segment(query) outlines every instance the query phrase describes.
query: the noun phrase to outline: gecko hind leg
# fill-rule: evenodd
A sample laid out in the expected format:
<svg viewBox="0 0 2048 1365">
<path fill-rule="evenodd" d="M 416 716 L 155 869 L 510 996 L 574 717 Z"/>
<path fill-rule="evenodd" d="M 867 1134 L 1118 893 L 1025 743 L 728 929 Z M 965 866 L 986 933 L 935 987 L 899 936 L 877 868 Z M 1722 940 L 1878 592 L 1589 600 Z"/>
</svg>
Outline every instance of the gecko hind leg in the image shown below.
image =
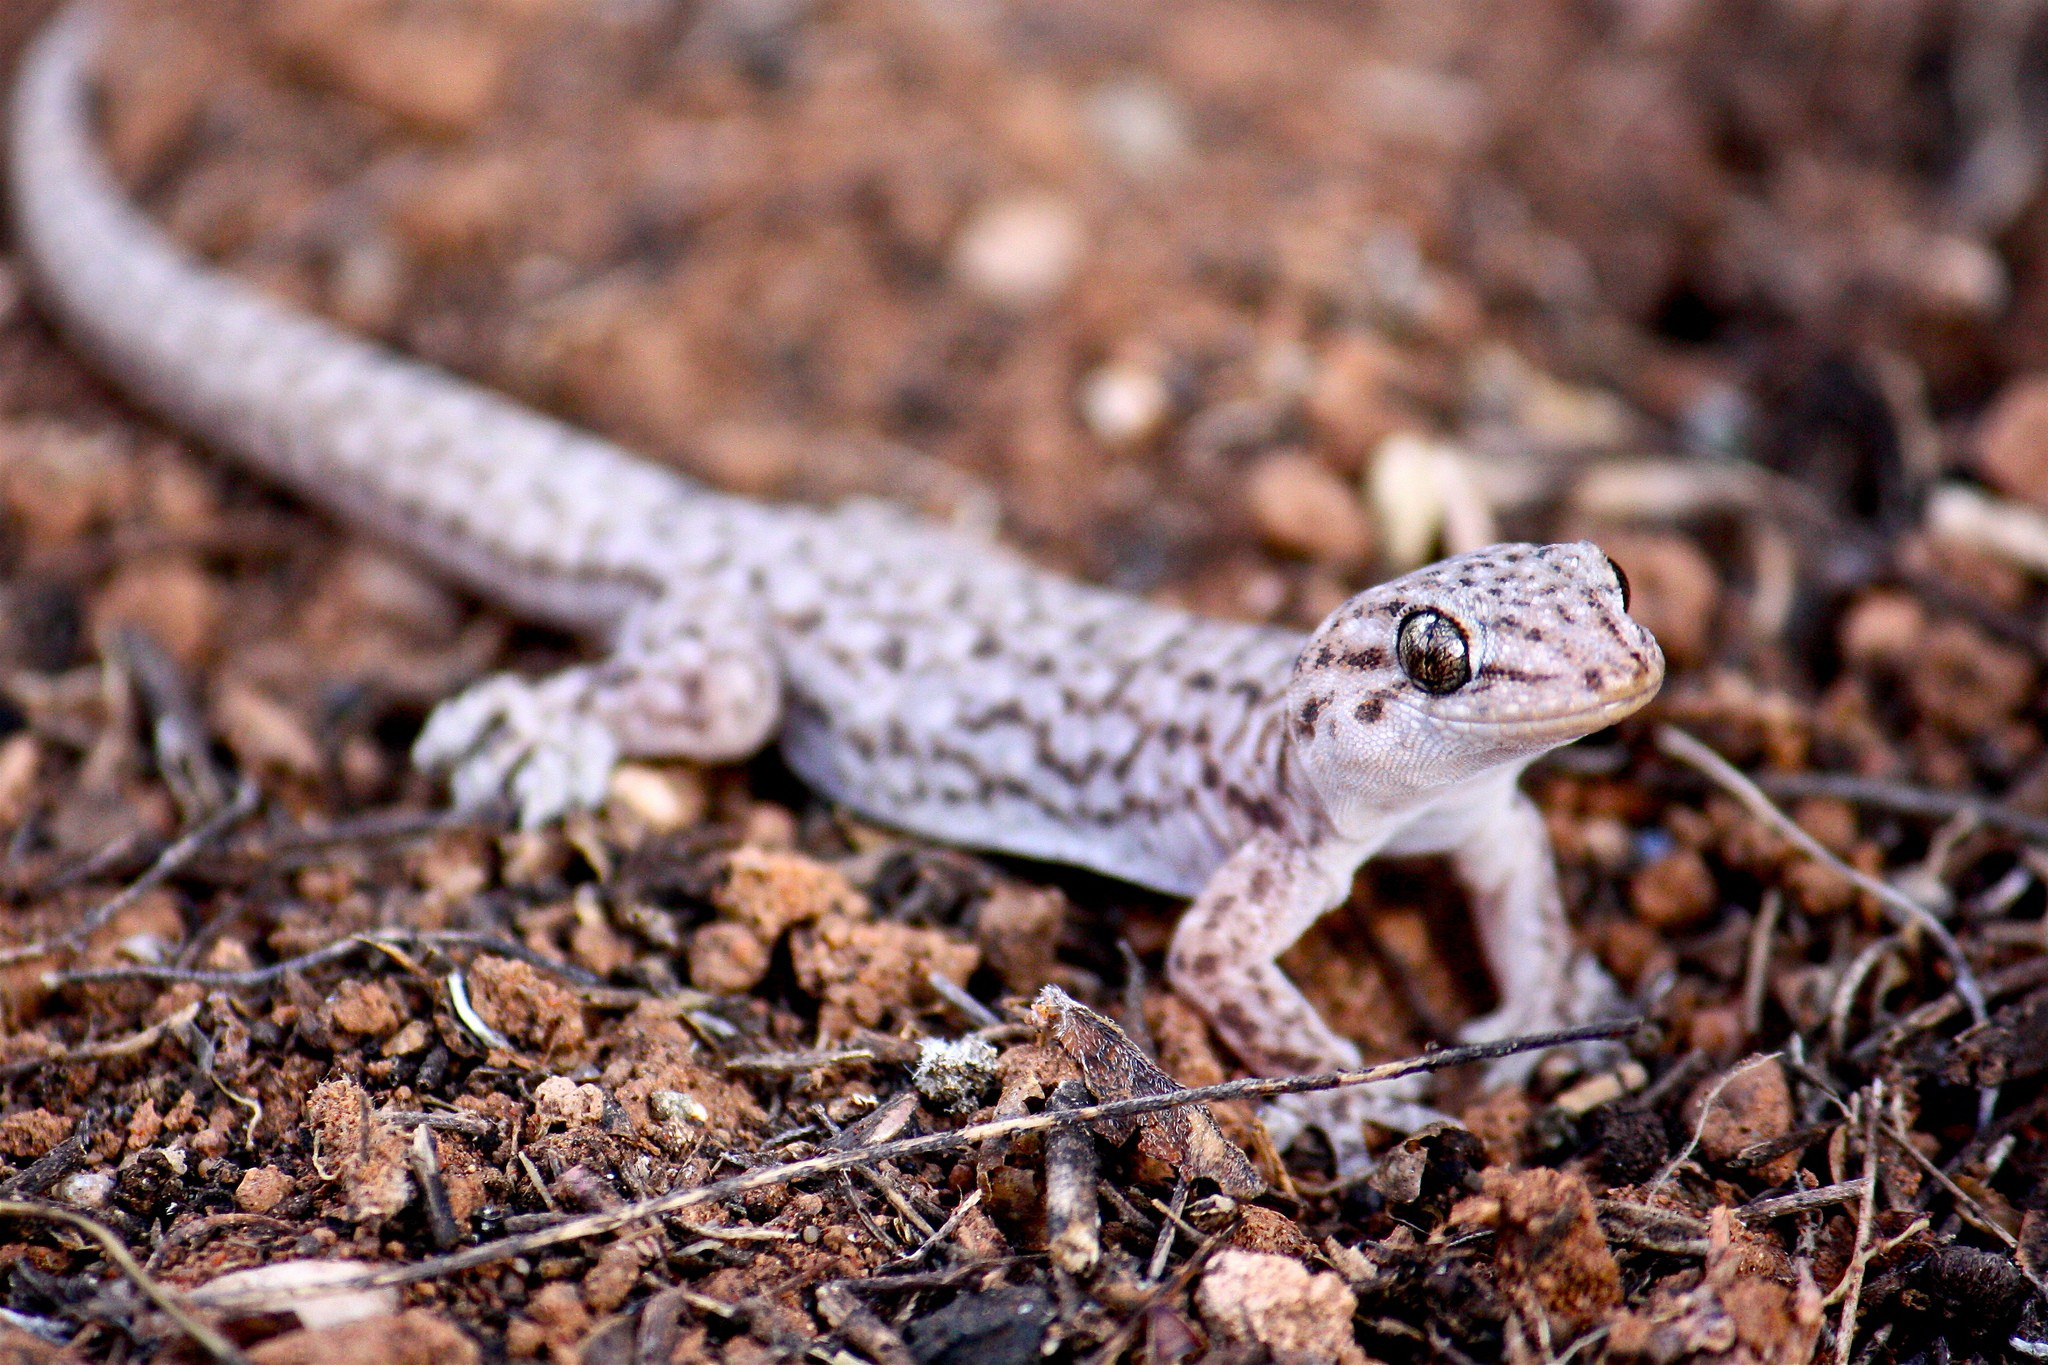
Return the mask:
<svg viewBox="0 0 2048 1365">
<path fill-rule="evenodd" d="M 413 759 L 423 769 L 448 773 L 454 804 L 471 810 L 509 799 L 525 828 L 540 825 L 569 811 L 601 805 L 614 767 L 624 757 L 665 757 L 720 762 L 742 759 L 763 747 L 781 720 L 781 673 L 763 627 L 747 610 L 708 595 L 663 596 L 630 613 L 617 631 L 607 658 L 534 680 L 506 673 L 487 678 L 434 709 L 414 746 Z"/>
</svg>

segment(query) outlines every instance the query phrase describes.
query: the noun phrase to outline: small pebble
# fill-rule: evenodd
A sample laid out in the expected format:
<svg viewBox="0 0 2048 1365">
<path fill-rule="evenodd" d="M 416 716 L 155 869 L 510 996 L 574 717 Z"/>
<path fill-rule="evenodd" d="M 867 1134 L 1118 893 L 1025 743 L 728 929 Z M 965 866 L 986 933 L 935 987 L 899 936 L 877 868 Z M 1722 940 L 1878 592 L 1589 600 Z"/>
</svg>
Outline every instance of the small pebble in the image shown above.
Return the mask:
<svg viewBox="0 0 2048 1365">
<path fill-rule="evenodd" d="M 1171 396 L 1164 380 L 1152 369 L 1133 364 L 1112 364 L 1100 367 L 1084 378 L 1079 399 L 1080 412 L 1091 433 L 1107 444 L 1122 446 L 1139 443 L 1157 432 L 1170 412 Z"/>
<path fill-rule="evenodd" d="M 918 1092 L 940 1109 L 955 1113 L 967 1112 L 980 1104 L 982 1094 L 996 1078 L 997 1050 L 982 1038 L 969 1037 L 958 1040 L 928 1039 L 921 1044 L 918 1063 L 911 1079 Z"/>
<path fill-rule="evenodd" d="M 250 1169 L 244 1174 L 234 1190 L 237 1208 L 246 1213 L 265 1214 L 275 1208 L 292 1192 L 293 1182 L 288 1175 L 273 1166 L 263 1166 Z"/>
<path fill-rule="evenodd" d="M 1976 471 L 2001 491 L 2042 510 L 2048 510 L 2048 374 L 2037 373 L 2015 379 L 2002 390 L 1979 425 L 1976 443 Z"/>
<path fill-rule="evenodd" d="M 1149 80 L 1130 78 L 1111 82 L 1097 89 L 1088 100 L 1086 113 L 1089 127 L 1110 159 L 1127 173 L 1140 178 L 1159 178 L 1183 168 L 1192 156 L 1192 140 L 1183 108 L 1171 91 Z"/>
<path fill-rule="evenodd" d="M 1278 550 L 1322 562 L 1351 567 L 1363 563 L 1372 551 L 1372 532 L 1363 507 L 1351 488 L 1310 455 L 1297 451 L 1276 451 L 1261 457 L 1248 475 L 1246 497 L 1249 513 L 1260 534 Z"/>
<path fill-rule="evenodd" d="M 708 813 L 709 798 L 700 772 L 626 762 L 613 771 L 608 792 L 608 802 L 627 811 L 654 833 L 671 833 L 701 823 Z"/>
<path fill-rule="evenodd" d="M 59 1181 L 53 1192 L 56 1199 L 63 1203 L 90 1209 L 104 1207 L 116 1186 L 116 1179 L 111 1173 L 96 1171 L 73 1173 Z"/>
<path fill-rule="evenodd" d="M 990 303 L 1025 310 L 1049 302 L 1071 282 L 1086 250 L 1085 229 L 1078 211 L 1068 200 L 1042 194 L 1023 194 L 990 201 L 974 213 L 959 232 L 951 252 L 951 274 L 967 289 Z"/>
</svg>

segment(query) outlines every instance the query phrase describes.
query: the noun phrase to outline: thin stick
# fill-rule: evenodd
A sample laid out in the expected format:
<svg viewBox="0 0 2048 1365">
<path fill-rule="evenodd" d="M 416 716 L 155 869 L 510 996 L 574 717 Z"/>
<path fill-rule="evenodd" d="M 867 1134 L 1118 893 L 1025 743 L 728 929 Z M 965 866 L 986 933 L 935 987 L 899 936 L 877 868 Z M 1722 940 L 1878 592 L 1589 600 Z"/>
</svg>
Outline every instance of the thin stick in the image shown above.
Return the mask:
<svg viewBox="0 0 2048 1365">
<path fill-rule="evenodd" d="M 1170 1278 L 1158 1283 L 1132 1311 L 1126 1314 L 1114 1333 L 1088 1360 L 1088 1365 L 1113 1365 L 1130 1346 L 1145 1323 L 1152 1308 L 1177 1296 L 1188 1286 L 1216 1249 L 1224 1243 L 1236 1224 L 1233 1218 L 1231 1226 L 1223 1228 L 1202 1241 Z"/>
<path fill-rule="evenodd" d="M 344 957 L 361 948 L 389 949 L 394 946 L 469 947 L 518 960 L 556 977 L 584 994 L 609 989 L 584 969 L 538 952 L 495 933 L 465 930 L 422 930 L 384 928 L 351 935 L 296 957 L 262 967 L 233 972 L 139 964 L 46 972 L 42 982 L 50 988 L 118 982 L 191 983 L 213 990 L 257 989 L 272 984 L 287 974 Z M 711 998 L 685 991 L 664 998 L 691 1008 L 711 1003 Z"/>
<path fill-rule="evenodd" d="M 225 832 L 255 810 L 260 793 L 254 784 L 244 779 L 231 802 L 169 845 L 143 874 L 117 894 L 87 913 L 72 929 L 60 937 L 0 950 L 0 966 L 27 960 L 80 946 L 96 931 L 176 873 Z"/>
<path fill-rule="evenodd" d="M 1853 1252 L 1842 1283 L 1838 1288 L 1842 1295 L 1841 1321 L 1837 1337 L 1837 1365 L 1848 1365 L 1852 1355 L 1855 1321 L 1870 1253 L 1871 1235 L 1874 1221 L 1877 1178 L 1877 1139 L 1880 1113 L 1884 1100 L 1884 1082 L 1880 1079 L 1873 1082 L 1861 1100 L 1869 1106 L 1865 1114 L 1864 1187 L 1859 1207 Z"/>
<path fill-rule="evenodd" d="M 961 1222 L 982 1202 L 982 1192 L 978 1189 L 970 1191 L 967 1195 L 938 1228 L 930 1233 L 921 1244 L 896 1261 L 887 1264 L 884 1268 L 900 1268 L 918 1263 L 956 1230 Z"/>
<path fill-rule="evenodd" d="M 991 1121 L 960 1129 L 856 1148 L 823 1152 L 797 1161 L 750 1170 L 724 1180 L 680 1190 L 426 1260 L 385 1268 L 323 1286 L 323 1292 L 348 1292 L 418 1282 L 536 1252 L 550 1246 L 601 1236 L 691 1207 L 722 1201 L 758 1189 L 791 1183 L 883 1161 L 922 1156 L 1050 1128 L 1134 1117 L 1189 1105 L 1320 1091 L 1384 1082 L 1413 1074 L 1487 1061 L 1512 1054 L 1622 1036 L 1640 1027 L 1634 1020 L 1593 1024 L 1488 1043 L 1447 1048 L 1427 1055 L 1349 1071 L 1283 1078 L 1255 1078 Z"/>
<path fill-rule="evenodd" d="M 1163 1217 L 1146 1273 L 1146 1280 L 1157 1281 L 1162 1277 L 1174 1245 L 1177 1231 L 1184 1226 L 1181 1215 L 1186 1203 L 1189 1182 L 1184 1170 L 1175 1183 L 1171 1203 L 1162 1203 L 1155 1198 L 1150 1201 Z"/>
<path fill-rule="evenodd" d="M 1950 961 L 1955 975 L 1954 989 L 1979 1024 L 1987 1019 L 1984 994 L 1962 949 L 1944 925 L 1928 909 L 1882 881 L 1863 873 L 1832 854 L 1772 802 L 1762 789 L 1702 742 L 1671 725 L 1662 725 L 1655 734 L 1658 747 L 1668 755 L 1692 766 L 1735 798 L 1756 817 L 1809 856 L 1829 866 L 1879 902 L 1900 929 L 1916 928 L 1933 940 Z"/>
<path fill-rule="evenodd" d="M 73 1227 L 97 1242 L 108 1259 L 212 1358 L 227 1365 L 249 1365 L 249 1357 L 215 1329 L 192 1314 L 177 1297 L 144 1269 L 116 1234 L 97 1221 L 69 1209 L 37 1201 L 0 1199 L 0 1216 L 51 1220 Z"/>
<path fill-rule="evenodd" d="M 1862 1176 L 1850 1180 L 1772 1198 L 1757 1200 L 1732 1210 L 1734 1217 L 1745 1223 L 1760 1223 L 1861 1198 L 1867 1187 L 1867 1179 Z"/>
<path fill-rule="evenodd" d="M 1689 1140 L 1645 1187 L 1645 1192 L 1653 1194 L 1673 1176 L 1688 1161 L 1703 1139 L 1704 1129 L 1713 1116 L 1714 1110 L 1726 1088 L 1740 1077 L 1762 1066 L 1779 1061 L 1782 1054 L 1774 1052 L 1751 1058 L 1721 1076 L 1706 1094 L 1701 1104 L 1699 1116 Z"/>
<path fill-rule="evenodd" d="M 2018 811 L 2002 804 L 1967 795 L 1838 773 L 1765 774 L 1756 780 L 1770 794 L 1783 798 L 1819 797 L 1832 798 L 1904 815 L 1945 820 L 1959 815 L 1973 818 L 1987 828 L 2000 830 L 2032 842 L 2048 846 L 2048 820 Z"/>
<path fill-rule="evenodd" d="M 1768 971 L 1775 932 L 1784 907 L 1785 895 L 1779 888 L 1773 887 L 1764 893 L 1759 913 L 1752 929 L 1745 957 L 1743 988 L 1741 998 L 1741 1019 L 1744 1039 L 1754 1039 L 1760 1031 L 1768 986 Z"/>
<path fill-rule="evenodd" d="M 2007 1249 L 2017 1254 L 2015 1262 L 2037 1287 L 2047 1293 L 2038 1277 L 2017 1258 L 2019 1243 L 2016 1236 L 1996 1222 L 1978 1199 L 1963 1188 L 1939 1165 L 1912 1143 L 1907 1133 L 1887 1117 L 1880 1124 L 1883 1133 L 1901 1153 L 1916 1164 L 1955 1201 L 1957 1214 L 1965 1221 L 2004 1243 Z"/>
</svg>

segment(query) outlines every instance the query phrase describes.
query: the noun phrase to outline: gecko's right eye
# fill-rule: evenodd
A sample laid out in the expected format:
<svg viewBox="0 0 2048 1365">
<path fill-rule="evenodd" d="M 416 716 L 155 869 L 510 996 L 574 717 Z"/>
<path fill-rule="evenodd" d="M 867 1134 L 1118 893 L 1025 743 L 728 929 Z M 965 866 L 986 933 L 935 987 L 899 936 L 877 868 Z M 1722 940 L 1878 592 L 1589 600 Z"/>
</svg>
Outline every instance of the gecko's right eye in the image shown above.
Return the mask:
<svg viewBox="0 0 2048 1365">
<path fill-rule="evenodd" d="M 1431 694 L 1442 695 L 1457 691 L 1470 681 L 1472 674 L 1469 640 L 1461 627 L 1450 617 L 1431 609 L 1419 609 L 1402 618 L 1397 635 L 1397 654 L 1402 669 L 1415 684 Z"/>
<path fill-rule="evenodd" d="M 1631 589 L 1629 579 L 1619 563 L 1610 556 L 1606 556 L 1606 562 L 1616 579 L 1621 598 L 1622 608 L 1625 612 L 1631 607 Z"/>
</svg>

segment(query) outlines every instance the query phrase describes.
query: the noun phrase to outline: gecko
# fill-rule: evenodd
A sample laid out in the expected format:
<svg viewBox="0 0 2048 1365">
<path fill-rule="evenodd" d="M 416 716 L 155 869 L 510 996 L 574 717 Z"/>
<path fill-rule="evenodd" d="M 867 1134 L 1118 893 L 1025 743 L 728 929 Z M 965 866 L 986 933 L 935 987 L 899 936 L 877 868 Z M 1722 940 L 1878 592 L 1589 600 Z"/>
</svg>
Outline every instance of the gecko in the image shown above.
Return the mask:
<svg viewBox="0 0 2048 1365">
<path fill-rule="evenodd" d="M 1077 866 L 1189 900 L 1167 949 L 1167 979 L 1249 1067 L 1269 1075 L 1354 1068 L 1360 1049 L 1331 1028 L 1275 962 L 1322 914 L 1349 899 L 1356 868 L 1379 854 L 1447 854 L 1466 891 L 1500 1004 L 1464 1031 L 1475 1040 L 1583 1021 L 1617 999 L 1612 981 L 1573 941 L 1543 820 L 1518 778 L 1540 754 L 1630 716 L 1658 691 L 1665 665 L 1654 636 L 1630 616 L 1627 578 L 1595 544 L 1502 544 L 1445 560 L 1353 596 L 1309 633 L 1211 619 L 1053 574 L 998 546 L 878 503 L 778 507 L 720 493 L 502 396 L 346 333 L 190 258 L 124 196 L 98 152 L 89 108 L 98 13 L 68 8 L 26 52 L 13 100 L 10 188 L 17 245 L 45 312 L 120 387 L 188 434 L 516 614 L 587 637 L 594 658 L 548 677 L 488 676 L 431 711 L 413 750 L 463 808 L 507 801 L 529 827 L 603 802 L 614 766 L 629 756 L 729 763 L 776 743 L 793 771 L 821 796 L 879 824 L 966 847 Z M 1270 1115 L 1281 1145 L 1304 1124 L 1323 1129 L 1345 1170 L 1364 1166 L 1369 1121 L 1405 1129 L 1434 1115 L 1408 1090 L 1288 1096 Z"/>
</svg>

